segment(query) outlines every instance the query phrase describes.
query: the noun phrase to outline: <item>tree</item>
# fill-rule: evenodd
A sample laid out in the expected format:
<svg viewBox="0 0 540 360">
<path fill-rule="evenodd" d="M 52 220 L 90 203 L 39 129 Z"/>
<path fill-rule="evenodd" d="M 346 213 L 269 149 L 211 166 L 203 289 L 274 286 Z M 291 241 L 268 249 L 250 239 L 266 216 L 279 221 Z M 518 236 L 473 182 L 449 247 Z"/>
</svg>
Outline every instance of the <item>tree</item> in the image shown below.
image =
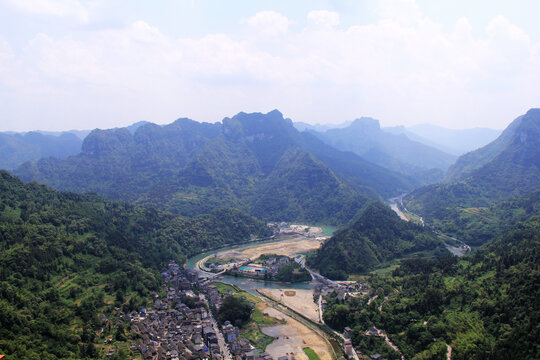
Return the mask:
<svg viewBox="0 0 540 360">
<path fill-rule="evenodd" d="M 234 325 L 240 327 L 244 325 L 250 319 L 253 308 L 252 304 L 244 298 L 232 296 L 227 296 L 229 297 L 225 298 L 221 307 L 218 314 L 218 322 L 221 324 L 228 320 Z"/>
</svg>

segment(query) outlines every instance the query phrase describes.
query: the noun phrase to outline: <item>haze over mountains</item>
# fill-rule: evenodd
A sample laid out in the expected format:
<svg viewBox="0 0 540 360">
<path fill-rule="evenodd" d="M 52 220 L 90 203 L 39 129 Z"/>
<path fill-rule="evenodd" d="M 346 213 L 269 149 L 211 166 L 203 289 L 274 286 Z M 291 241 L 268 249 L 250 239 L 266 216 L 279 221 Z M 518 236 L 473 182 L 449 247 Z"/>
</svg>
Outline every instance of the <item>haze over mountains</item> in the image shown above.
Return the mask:
<svg viewBox="0 0 540 360">
<path fill-rule="evenodd" d="M 484 359 L 496 350 L 501 354 L 533 355 L 538 329 L 526 324 L 535 324 L 539 313 L 537 306 L 537 253 L 540 206 L 540 109 L 532 109 L 512 122 L 496 140 L 458 158 L 405 135 L 386 132 L 375 119 L 361 118 L 339 128 L 318 132 L 310 128 L 301 132 L 277 110 L 267 113 L 241 113 L 213 124 L 182 118 L 164 127 L 143 121 L 126 128 L 91 131 L 82 143 L 80 153 L 64 158 L 49 157 L 20 165 L 13 173 L 27 181 L 34 180 L 62 191 L 95 192 L 101 195 L 62 193 L 34 183 L 26 184 L 4 171 L 0 173 L 0 227 L 2 238 L 0 320 L 0 350 L 15 343 L 26 345 L 10 352 L 24 359 L 31 351 L 55 358 L 96 358 L 94 343 L 102 338 L 75 329 L 79 346 L 70 342 L 74 321 L 95 333 L 103 326 L 96 320 L 98 311 L 114 318 L 115 307 L 128 311 L 142 307 L 150 292 L 160 290 L 158 268 L 173 258 L 179 262 L 201 250 L 247 241 L 250 237 L 271 235 L 263 221 L 289 221 L 340 226 L 316 253 L 307 256 L 307 265 L 334 280 L 362 274 L 370 284 L 373 307 L 354 300 L 335 302 L 330 295 L 324 320 L 336 328 L 352 327 L 355 345 L 372 353 L 389 350 L 364 340 L 365 328 L 382 325 L 407 357 L 446 358 L 447 345 L 453 347 L 453 357 L 464 358 L 473 353 Z M 407 192 L 402 209 L 424 217 L 425 225 L 402 221 L 383 201 Z M 474 246 L 485 247 L 457 262 L 446 250 L 447 235 Z M 506 340 L 507 331 L 521 334 L 520 347 Z M 68 290 L 54 290 L 64 279 L 69 279 Z M 383 269 L 391 274 L 371 277 L 371 271 Z M 486 328 L 471 328 L 462 324 L 486 323 Z M 419 327 L 410 317 L 433 324 Z M 46 305 L 52 312 L 38 311 Z M 417 341 L 418 333 L 428 341 Z M 31 329 L 33 338 L 23 335 Z"/>
<path fill-rule="evenodd" d="M 418 177 L 429 170 L 438 169 L 442 173 L 454 162 L 455 156 L 443 152 L 437 149 L 409 139 L 405 134 L 392 134 L 382 130 L 378 120 L 370 118 L 358 118 L 345 128 L 331 129 L 321 132 L 312 131 L 313 134 L 329 144 L 341 150 L 351 151 L 376 164 L 391 170 Z"/>
<path fill-rule="evenodd" d="M 524 115 L 519 117 L 510 124 L 496 140 L 482 148 L 462 156 L 456 162 L 449 170 L 447 175 L 448 183 L 431 185 L 417 189 L 405 198 L 405 202 L 408 208 L 428 219 L 435 219 L 446 228 L 458 218 L 462 212 L 477 212 L 484 208 L 492 206 L 503 201 L 530 193 L 540 188 L 540 109 L 531 109 Z"/>
<path fill-rule="evenodd" d="M 82 139 L 75 135 L 69 132 L 63 132 L 59 134 L 44 134 L 40 132 L 29 132 L 21 134 L 15 133 L 0 133 L 0 169 L 5 169 L 12 170 L 27 161 L 36 161 L 42 158 L 51 157 L 62 159 L 80 152 L 82 143 Z"/>
<path fill-rule="evenodd" d="M 440 150 L 457 156 L 462 155 L 467 152 L 475 150 L 485 145 L 494 140 L 501 134 L 501 130 L 485 128 L 452 129 L 430 124 L 419 124 L 407 127 L 400 126 L 383 128 L 383 130 L 394 133 L 401 133 L 406 135 L 411 139 L 439 149 Z"/>
</svg>

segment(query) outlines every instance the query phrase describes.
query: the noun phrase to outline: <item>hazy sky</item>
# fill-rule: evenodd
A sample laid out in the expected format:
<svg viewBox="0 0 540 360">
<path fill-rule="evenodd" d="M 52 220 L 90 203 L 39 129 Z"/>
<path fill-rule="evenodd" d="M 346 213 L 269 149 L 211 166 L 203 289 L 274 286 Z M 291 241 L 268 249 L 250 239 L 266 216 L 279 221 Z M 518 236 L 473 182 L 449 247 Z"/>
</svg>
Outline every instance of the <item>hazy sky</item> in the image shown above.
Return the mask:
<svg viewBox="0 0 540 360">
<path fill-rule="evenodd" d="M 87 129 L 123 126 L 142 120 L 168 124 L 178 117 L 189 117 L 195 120 L 214 122 L 242 111 L 268 111 L 276 108 L 295 121 L 314 123 L 337 123 L 363 116 L 376 117 L 384 126 L 432 123 L 453 128 L 476 127 L 504 128 L 513 118 L 540 104 L 540 1 L 410 0 L 277 1 L 193 0 L 0 0 L 0 131 Z"/>
</svg>

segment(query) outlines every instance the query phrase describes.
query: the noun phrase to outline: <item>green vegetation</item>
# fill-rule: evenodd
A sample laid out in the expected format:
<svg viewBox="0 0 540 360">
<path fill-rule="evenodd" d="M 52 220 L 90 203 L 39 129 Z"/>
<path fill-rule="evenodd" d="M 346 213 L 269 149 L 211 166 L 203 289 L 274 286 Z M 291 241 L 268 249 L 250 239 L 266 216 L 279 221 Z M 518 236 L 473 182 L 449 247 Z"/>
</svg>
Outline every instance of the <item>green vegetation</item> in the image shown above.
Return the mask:
<svg viewBox="0 0 540 360">
<path fill-rule="evenodd" d="M 483 148 L 465 155 L 458 160 L 451 176 L 453 183 L 432 185 L 418 189 L 405 197 L 404 204 L 411 211 L 423 217 L 426 223 L 446 233 L 456 235 L 472 245 L 481 245 L 495 234 L 501 234 L 509 229 L 514 224 L 527 218 L 517 211 L 510 214 L 510 218 L 506 218 L 511 207 L 517 210 L 523 209 L 530 214 L 538 204 L 538 194 L 529 200 L 526 195 L 540 189 L 540 109 L 532 109 L 512 123 L 497 140 Z M 531 201 L 536 204 L 527 205 Z"/>
<path fill-rule="evenodd" d="M 351 224 L 347 227 L 337 231 L 317 252 L 314 256 L 308 257 L 308 265 L 320 269 L 322 275 L 335 279 L 346 279 L 349 274 L 355 274 L 367 272 L 383 262 L 416 252 L 426 250 L 435 251 L 441 244 L 434 234 L 420 226 L 400 220 L 398 216 L 389 208 L 382 203 L 374 202 L 365 206 Z"/>
<path fill-rule="evenodd" d="M 265 306 L 259 298 L 235 286 L 219 282 L 213 282 L 212 285 L 216 286 L 222 296 L 226 296 L 230 292 L 235 298 L 244 299 L 256 305 L 252 309 L 250 321 L 243 325 L 241 331 L 241 335 L 247 338 L 256 348 L 265 349 L 275 338 L 265 335 L 261 330 L 262 327 L 270 326 L 280 324 L 282 321 L 264 314 L 261 309 L 264 309 Z"/>
<path fill-rule="evenodd" d="M 81 150 L 82 140 L 72 133 L 65 132 L 58 135 L 46 135 L 39 132 L 32 131 L 25 133 L 17 133 L 13 134 L 5 133 L 0 133 L 0 169 L 13 169 L 28 161 L 35 161 L 52 156 L 63 159 L 68 156 L 77 154 Z"/>
<path fill-rule="evenodd" d="M 371 277 L 369 283 L 379 297 L 368 306 L 365 299 L 352 299 L 343 303 L 338 300 L 335 294 L 327 298 L 329 305 L 324 315 L 326 323 L 339 330 L 348 325 L 352 330 L 352 342 L 367 354 L 380 353 L 390 358 L 398 355 L 378 338 L 365 336 L 366 330 L 373 326 L 383 330 L 401 350 L 406 358 L 423 359 L 446 359 L 446 343 L 452 347 L 452 359 L 506 359 L 510 358 L 533 359 L 540 357 L 540 351 L 537 344 L 540 333 L 540 307 L 537 300 L 540 295 L 540 273 L 538 269 L 540 241 L 540 217 L 536 216 L 525 223 L 518 224 L 514 229 L 470 255 L 461 258 L 446 256 L 434 260 L 418 259 L 405 261 L 391 274 Z"/>
<path fill-rule="evenodd" d="M 221 307 L 218 313 L 217 319 L 220 324 L 223 324 L 227 320 L 231 322 L 234 326 L 241 327 L 247 323 L 250 319 L 253 308 L 253 304 L 243 298 L 230 295 L 225 298 Z"/>
<path fill-rule="evenodd" d="M 309 360 L 318 360 L 320 359 L 318 355 L 316 354 L 314 350 L 308 347 L 304 348 L 303 349 L 303 350 L 306 354 L 308 356 Z"/>
<path fill-rule="evenodd" d="M 238 292 L 237 288 L 231 285 L 220 282 L 212 282 L 211 285 L 216 286 L 217 289 L 221 296 L 226 296 L 229 292 L 233 293 L 237 293 Z"/>
<path fill-rule="evenodd" d="M 295 261 L 291 261 L 291 262 L 280 267 L 276 276 L 275 275 L 275 280 L 283 282 L 295 283 L 300 282 L 309 281 L 311 280 L 311 276 L 307 270 L 303 268 L 297 263 Z"/>
<path fill-rule="evenodd" d="M 540 212 L 540 190 L 512 199 L 489 206 L 483 207 L 471 207 L 457 206 L 429 214 L 429 225 L 445 234 L 450 234 L 473 246 L 478 246 L 485 243 L 495 236 L 499 236 L 511 229 L 517 222 L 526 220 L 536 213 Z"/>
<path fill-rule="evenodd" d="M 26 181 L 35 180 L 63 191 L 95 192 L 114 200 L 126 201 L 190 217 L 209 213 L 216 208 L 236 208 L 265 220 L 278 221 L 297 221 L 338 225 L 346 224 L 368 199 L 378 199 L 375 189 L 385 197 L 412 190 L 415 183 L 409 179 L 370 163 L 352 153 L 336 150 L 308 133 L 300 133 L 277 110 L 266 114 L 240 114 L 216 124 L 200 123 L 187 119 L 179 119 L 170 125 L 162 126 L 148 123 L 141 126 L 133 134 L 127 129 L 95 130 L 85 138 L 81 153 L 64 160 L 48 158 L 20 166 L 15 173 Z"/>
<path fill-rule="evenodd" d="M 106 200 L 94 194 L 80 195 L 56 192 L 35 183 L 26 184 L 0 170 L 0 353 L 7 354 L 6 359 L 47 359 L 96 358 L 105 340 L 111 338 L 113 343 L 119 345 L 130 340 L 120 316 L 124 313 L 146 307 L 152 291 L 159 291 L 162 281 L 158 272 L 172 259 L 182 264 L 187 257 L 205 249 L 248 239 L 251 233 L 266 234 L 267 226 L 234 210 L 217 210 L 211 214 L 192 219 L 187 219 L 154 210 Z"/>
<path fill-rule="evenodd" d="M 261 190 L 254 202 L 252 212 L 257 217 L 271 220 L 280 219 L 295 219 L 302 222 L 313 223 L 339 224 L 351 219 L 366 202 L 366 198 L 354 191 L 336 176 L 329 168 L 309 154 L 298 149 L 287 151 L 275 166 L 272 172 L 261 186 Z"/>
</svg>

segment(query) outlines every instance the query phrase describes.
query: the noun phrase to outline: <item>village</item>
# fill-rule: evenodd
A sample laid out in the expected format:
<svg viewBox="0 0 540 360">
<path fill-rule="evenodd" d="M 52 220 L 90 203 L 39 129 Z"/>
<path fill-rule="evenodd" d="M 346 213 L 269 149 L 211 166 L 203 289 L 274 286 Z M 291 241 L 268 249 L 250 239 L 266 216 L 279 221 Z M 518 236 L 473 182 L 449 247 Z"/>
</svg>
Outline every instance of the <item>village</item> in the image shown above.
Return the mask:
<svg viewBox="0 0 540 360">
<path fill-rule="evenodd" d="M 169 360 L 206 359 L 218 360 L 223 359 L 272 360 L 270 356 L 252 346 L 248 340 L 239 336 L 239 328 L 226 321 L 220 330 L 213 313 L 219 311 L 223 300 L 216 287 L 212 285 L 205 279 L 199 279 L 196 272 L 182 269 L 175 263 L 170 263 L 166 271 L 162 272 L 165 282 L 163 288 L 167 297 L 161 300 L 156 293 L 153 310 L 142 309 L 139 313 L 128 314 L 127 320 L 131 321 L 131 333 L 138 337 L 136 344 L 132 346 L 132 350 L 138 349 L 145 359 L 150 360 L 165 359 Z M 192 284 L 198 289 L 198 294 L 193 291 Z"/>
<path fill-rule="evenodd" d="M 172 360 L 196 359 L 275 360 L 293 360 L 298 358 L 292 352 L 274 353 L 272 357 L 264 348 L 257 348 L 248 339 L 241 335 L 241 330 L 229 321 L 225 321 L 220 328 L 216 319 L 225 297 L 232 295 L 230 290 L 221 293 L 214 282 L 219 275 L 232 272 L 243 273 L 246 277 L 263 278 L 275 275 L 281 266 L 293 263 L 304 270 L 304 258 L 297 253 L 305 250 L 305 246 L 296 240 L 293 246 L 300 247 L 293 252 L 289 243 L 287 252 L 281 251 L 282 244 L 263 244 L 256 248 L 243 251 L 234 250 L 214 254 L 213 261 L 207 261 L 209 257 L 200 261 L 195 269 L 185 269 L 172 261 L 161 274 L 164 280 L 161 297 L 156 293 L 152 294 L 153 307 L 126 315 L 126 320 L 131 322 L 131 332 L 137 340 L 130 350 L 139 351 L 144 359 L 151 360 L 163 359 Z M 259 289 L 260 295 L 276 301 L 290 310 L 288 314 L 298 321 L 302 316 L 315 324 L 324 324 L 323 313 L 327 305 L 324 297 L 334 293 L 341 302 L 349 298 L 367 297 L 371 292 L 367 283 L 354 281 L 332 281 L 311 271 L 307 274 L 311 279 L 311 290 L 281 291 L 269 289 Z M 275 233 L 284 236 L 299 234 L 311 236 L 310 241 L 326 239 L 317 228 L 311 229 L 306 226 L 287 226 L 283 224 L 275 224 Z M 350 337 L 350 329 L 346 329 L 343 334 L 335 333 L 341 344 L 341 356 L 357 360 L 361 358 L 353 348 Z M 260 254 L 266 250 L 277 250 L 278 255 Z"/>
</svg>

